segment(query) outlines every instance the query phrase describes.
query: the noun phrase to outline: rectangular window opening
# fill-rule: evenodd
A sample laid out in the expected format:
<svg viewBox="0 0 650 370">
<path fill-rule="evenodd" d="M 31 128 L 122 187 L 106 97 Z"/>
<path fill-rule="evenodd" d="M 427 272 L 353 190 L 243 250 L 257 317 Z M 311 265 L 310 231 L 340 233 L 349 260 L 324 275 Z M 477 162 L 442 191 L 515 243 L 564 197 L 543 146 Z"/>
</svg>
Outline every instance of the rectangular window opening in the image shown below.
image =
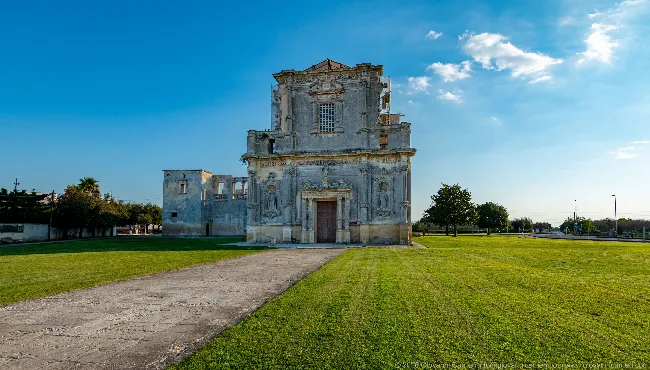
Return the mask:
<svg viewBox="0 0 650 370">
<path fill-rule="evenodd" d="M 326 103 L 324 104 L 320 104 L 319 109 L 319 128 L 320 132 L 334 132 L 335 122 L 335 108 L 333 103 Z"/>
<path fill-rule="evenodd" d="M 178 213 L 176 212 L 171 212 L 171 216 L 172 218 L 176 218 L 178 215 Z"/>
<path fill-rule="evenodd" d="M 187 193 L 186 192 L 186 185 L 185 183 L 181 183 L 180 186 L 180 192 L 183 194 Z"/>
<path fill-rule="evenodd" d="M 269 154 L 275 154 L 276 152 L 276 146 L 275 139 L 269 139 L 268 150 Z"/>
<path fill-rule="evenodd" d="M 380 134 L 380 150 L 387 150 L 388 148 L 388 135 L 386 134 Z"/>
</svg>

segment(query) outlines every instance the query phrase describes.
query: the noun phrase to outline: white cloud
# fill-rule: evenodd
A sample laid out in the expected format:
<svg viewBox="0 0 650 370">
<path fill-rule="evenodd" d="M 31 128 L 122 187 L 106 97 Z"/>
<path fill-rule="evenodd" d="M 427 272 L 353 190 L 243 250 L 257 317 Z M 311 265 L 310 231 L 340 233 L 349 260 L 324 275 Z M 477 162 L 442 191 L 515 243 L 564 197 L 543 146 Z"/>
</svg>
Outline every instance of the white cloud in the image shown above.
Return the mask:
<svg viewBox="0 0 650 370">
<path fill-rule="evenodd" d="M 412 100 L 408 100 L 409 107 L 410 106 L 417 106 L 420 105 Z"/>
<path fill-rule="evenodd" d="M 621 28 L 625 27 L 625 21 L 647 9 L 641 6 L 646 3 L 646 0 L 625 0 L 604 11 L 597 11 L 586 15 L 590 19 L 598 20 L 598 22 L 592 23 L 588 32 L 588 36 L 584 39 L 587 49 L 583 52 L 577 54 L 581 56 L 576 63 L 578 65 L 588 61 L 595 61 L 603 63 L 611 63 L 614 50 L 620 46 L 619 41 L 611 37 L 610 33 Z"/>
<path fill-rule="evenodd" d="M 594 13 L 588 14 L 588 18 L 593 19 L 593 18 L 608 17 L 618 18 L 630 15 L 635 12 L 638 12 L 640 8 L 638 7 L 646 3 L 646 0 L 625 0 L 619 3 L 618 3 L 609 9 L 601 12 L 596 10 Z"/>
<path fill-rule="evenodd" d="M 441 100 L 445 100 L 453 102 L 457 104 L 462 102 L 461 96 L 460 95 L 462 91 L 461 90 L 457 90 L 453 92 L 445 91 L 441 89 L 437 91 L 440 93 L 438 94 L 437 99 Z"/>
<path fill-rule="evenodd" d="M 583 56 L 577 61 L 578 66 L 586 61 L 599 61 L 605 63 L 610 63 L 612 58 L 613 50 L 619 46 L 618 41 L 612 41 L 612 39 L 608 32 L 618 29 L 619 27 L 611 25 L 607 25 L 598 23 L 591 24 L 591 32 L 584 42 L 587 46 L 587 51 L 578 54 Z"/>
<path fill-rule="evenodd" d="M 619 148 L 611 154 L 615 155 L 614 156 L 613 159 L 631 159 L 636 157 L 641 153 L 635 152 L 637 153 L 631 152 L 636 149 L 634 148 L 636 147 L 626 147 L 622 148 Z"/>
<path fill-rule="evenodd" d="M 497 122 L 497 123 L 500 122 L 499 119 L 493 116 L 491 117 L 492 121 Z"/>
<path fill-rule="evenodd" d="M 437 39 L 443 35 L 443 33 L 441 32 L 435 32 L 434 30 L 430 30 L 426 36 L 424 37 L 428 39 L 433 39 L 433 40 Z"/>
<path fill-rule="evenodd" d="M 468 73 L 471 72 L 471 61 L 464 61 L 459 65 L 450 63 L 444 64 L 437 62 L 432 64 L 427 67 L 427 70 L 431 69 L 436 74 L 442 77 L 444 82 L 451 82 L 468 78 L 472 76 Z"/>
<path fill-rule="evenodd" d="M 629 143 L 633 144 L 650 144 L 650 140 L 643 140 L 639 141 L 633 141 Z"/>
<path fill-rule="evenodd" d="M 508 41 L 507 37 L 500 34 L 484 33 L 477 35 L 466 34 L 461 36 L 461 40 L 465 40 L 461 47 L 467 53 L 472 56 L 475 61 L 481 64 L 483 68 L 488 69 L 504 70 L 509 69 L 513 77 L 518 77 L 534 79 L 547 76 L 550 69 L 553 65 L 562 63 L 562 60 L 553 58 L 541 53 L 526 52 L 516 47 Z"/>
<path fill-rule="evenodd" d="M 421 92 L 428 93 L 427 88 L 431 86 L 429 82 L 431 77 L 423 76 L 418 77 L 408 77 L 408 85 L 411 91 L 406 94 L 412 95 L 410 94 Z"/>
<path fill-rule="evenodd" d="M 536 78 L 528 82 L 532 84 L 533 84 L 545 81 L 548 81 L 552 79 L 552 77 L 548 75 L 544 75 Z"/>
</svg>

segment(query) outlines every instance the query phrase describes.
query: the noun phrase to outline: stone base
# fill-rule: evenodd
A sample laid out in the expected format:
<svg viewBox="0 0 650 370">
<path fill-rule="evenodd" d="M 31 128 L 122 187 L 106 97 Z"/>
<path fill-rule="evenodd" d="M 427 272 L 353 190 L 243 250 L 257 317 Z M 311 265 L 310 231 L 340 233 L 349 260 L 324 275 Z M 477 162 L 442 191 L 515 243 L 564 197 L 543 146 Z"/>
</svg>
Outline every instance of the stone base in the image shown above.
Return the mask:
<svg viewBox="0 0 650 370">
<path fill-rule="evenodd" d="M 290 243 L 292 242 L 291 233 L 292 235 L 292 230 L 291 226 L 284 226 L 282 232 L 282 242 L 285 243 Z"/>
<path fill-rule="evenodd" d="M 344 230 L 340 229 L 336 231 L 336 243 L 341 244 L 350 244 L 350 231 L 348 230 Z"/>
<path fill-rule="evenodd" d="M 301 237 L 300 242 L 303 244 L 314 244 L 315 242 L 315 234 L 313 230 L 311 231 L 301 231 Z"/>
<path fill-rule="evenodd" d="M 351 225 L 349 230 L 336 230 L 336 243 L 343 244 L 399 244 L 410 245 L 412 234 L 410 224 L 364 224 L 360 225 Z M 270 243 L 293 243 L 312 244 L 316 243 L 315 234 L 314 230 L 308 230 L 304 231 L 298 226 L 269 225 L 267 226 L 249 226 L 247 228 L 246 238 L 247 242 Z"/>
<path fill-rule="evenodd" d="M 411 224 L 362 224 L 350 226 L 351 243 L 372 244 L 406 244 L 410 245 L 411 241 Z"/>
</svg>

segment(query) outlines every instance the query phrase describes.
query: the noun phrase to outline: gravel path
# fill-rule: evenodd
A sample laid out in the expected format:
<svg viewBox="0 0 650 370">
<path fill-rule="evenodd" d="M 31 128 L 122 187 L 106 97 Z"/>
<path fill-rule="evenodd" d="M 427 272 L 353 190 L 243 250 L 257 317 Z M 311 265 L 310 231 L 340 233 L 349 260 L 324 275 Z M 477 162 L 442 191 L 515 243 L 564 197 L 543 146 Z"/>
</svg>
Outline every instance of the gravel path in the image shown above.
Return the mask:
<svg viewBox="0 0 650 370">
<path fill-rule="evenodd" d="M 303 250 L 293 249 L 268 251 L 218 262 L 53 296 L 0 307 L 0 369 L 161 369 L 199 348 L 223 330 L 233 325 L 345 250 L 341 249 L 321 249 Z"/>
</svg>

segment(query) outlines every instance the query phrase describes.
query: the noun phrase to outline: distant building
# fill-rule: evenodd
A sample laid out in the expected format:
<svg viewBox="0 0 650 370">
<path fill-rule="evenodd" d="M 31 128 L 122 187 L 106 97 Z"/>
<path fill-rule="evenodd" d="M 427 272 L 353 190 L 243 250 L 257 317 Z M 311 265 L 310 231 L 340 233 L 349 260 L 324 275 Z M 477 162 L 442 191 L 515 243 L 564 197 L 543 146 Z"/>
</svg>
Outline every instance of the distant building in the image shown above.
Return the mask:
<svg viewBox="0 0 650 370">
<path fill-rule="evenodd" d="M 416 152 L 410 145 L 410 123 L 400 121 L 401 114 L 390 114 L 390 82 L 381 78 L 383 67 L 365 63 L 350 67 L 328 59 L 303 71 L 287 70 L 273 75 L 279 84 L 273 89 L 271 131 L 248 131 L 247 152 L 242 157 L 248 164 L 248 177 L 217 176 L 202 170 L 164 170 L 163 236 L 244 235 L 249 242 L 322 243 L 411 243 L 411 158 Z"/>
</svg>

